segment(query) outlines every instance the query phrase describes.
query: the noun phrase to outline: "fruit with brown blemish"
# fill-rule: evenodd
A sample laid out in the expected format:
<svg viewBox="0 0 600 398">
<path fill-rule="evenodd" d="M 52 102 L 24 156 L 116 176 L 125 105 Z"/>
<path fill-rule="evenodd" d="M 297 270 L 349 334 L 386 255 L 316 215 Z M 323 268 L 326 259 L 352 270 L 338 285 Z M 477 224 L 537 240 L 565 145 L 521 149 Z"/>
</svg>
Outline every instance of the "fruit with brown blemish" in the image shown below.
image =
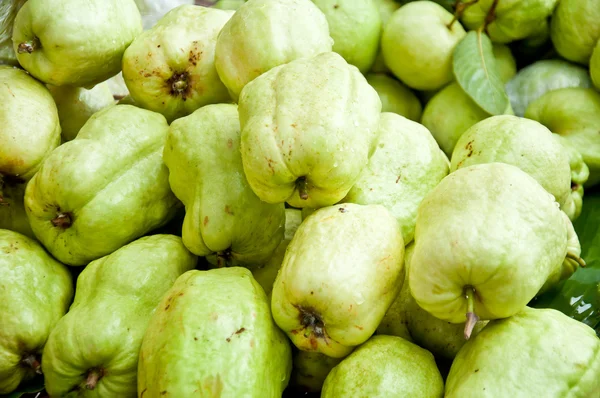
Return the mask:
<svg viewBox="0 0 600 398">
<path fill-rule="evenodd" d="M 8 394 L 15 390 L 21 382 L 28 380 L 41 372 L 42 352 L 49 335 L 59 320 L 67 312 L 73 296 L 73 284 L 71 275 L 66 267 L 51 257 L 37 241 L 15 232 L 0 228 L 0 301 L 4 303 L 0 315 L 0 394 Z"/>
<path fill-rule="evenodd" d="M 219 267 L 240 265 L 249 266 L 258 266 L 266 263 L 284 237 L 285 213 L 284 203 L 272 204 L 261 201 L 249 186 L 244 173 L 240 151 L 240 131 L 237 104 L 212 104 L 199 109 L 190 115 L 179 119 L 172 123 L 167 136 L 163 157 L 169 172 L 170 187 L 187 208 L 182 230 L 183 242 L 190 251 L 200 256 L 206 256 L 209 262 Z"/>
<path fill-rule="evenodd" d="M 503 163 L 484 163 L 459 169 L 447 176 L 425 198 L 419 207 L 415 232 L 415 246 L 408 274 L 408 281 L 411 293 L 418 305 L 437 318 L 454 323 L 465 323 L 465 337 L 469 338 L 477 320 L 489 320 L 509 317 L 521 311 L 537 294 L 555 270 L 560 268 L 569 254 L 569 233 L 564 214 L 553 197 L 534 178 L 515 166 Z"/>
<path fill-rule="evenodd" d="M 332 357 L 344 357 L 373 334 L 381 320 L 402 286 L 404 245 L 400 228 L 396 220 L 385 207 L 378 205 L 361 205 L 349 203 L 320 208 L 302 222 L 288 246 L 282 265 L 274 284 L 271 302 L 273 317 L 279 326 L 299 349 L 307 351 L 316 351 Z"/>
<path fill-rule="evenodd" d="M 227 89 L 218 76 L 214 62 L 214 56 L 217 37 L 223 26 L 234 12 L 186 4 L 174 8 L 165 15 L 150 29 L 137 36 L 124 53 L 122 65 L 124 80 L 131 96 L 138 106 L 163 114 L 169 122 L 189 114 L 201 107 L 213 103 L 232 102 Z"/>
<path fill-rule="evenodd" d="M 248 269 L 241 267 L 230 267 L 204 271 L 192 270 L 180 276 L 172 287 L 164 296 L 152 318 L 144 336 L 139 356 L 138 379 L 138 394 L 145 397 L 168 396 L 172 397 L 217 396 L 271 398 L 280 398 L 288 383 L 292 365 L 291 344 L 273 322 L 267 297 Z"/>
</svg>

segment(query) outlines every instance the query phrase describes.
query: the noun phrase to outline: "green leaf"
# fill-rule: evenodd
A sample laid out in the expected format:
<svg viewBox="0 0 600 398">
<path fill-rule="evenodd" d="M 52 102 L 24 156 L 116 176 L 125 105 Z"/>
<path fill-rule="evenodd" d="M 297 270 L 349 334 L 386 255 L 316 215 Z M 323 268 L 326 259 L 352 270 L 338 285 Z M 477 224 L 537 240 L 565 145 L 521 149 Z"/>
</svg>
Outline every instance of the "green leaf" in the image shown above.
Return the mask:
<svg viewBox="0 0 600 398">
<path fill-rule="evenodd" d="M 13 392 L 9 394 L 4 395 L 0 395 L 0 398 L 19 398 L 26 394 L 31 393 L 36 393 L 42 391 L 44 388 L 44 378 L 40 375 L 28 381 L 23 383 Z"/>
<path fill-rule="evenodd" d="M 499 73 L 495 58 L 492 49 L 492 42 L 485 33 L 471 30 L 455 48 L 453 54 L 453 70 L 456 80 L 463 90 L 485 111 L 492 115 L 504 114 L 509 105 L 509 100 Z"/>
<path fill-rule="evenodd" d="M 531 304 L 535 308 L 553 308 L 596 329 L 596 331 L 600 336 L 600 189 L 593 192 L 586 192 L 583 201 L 582 215 L 577 219 L 574 225 L 582 247 L 582 257 L 586 262 L 586 268 L 580 268 L 556 290 L 541 297 Z"/>
</svg>

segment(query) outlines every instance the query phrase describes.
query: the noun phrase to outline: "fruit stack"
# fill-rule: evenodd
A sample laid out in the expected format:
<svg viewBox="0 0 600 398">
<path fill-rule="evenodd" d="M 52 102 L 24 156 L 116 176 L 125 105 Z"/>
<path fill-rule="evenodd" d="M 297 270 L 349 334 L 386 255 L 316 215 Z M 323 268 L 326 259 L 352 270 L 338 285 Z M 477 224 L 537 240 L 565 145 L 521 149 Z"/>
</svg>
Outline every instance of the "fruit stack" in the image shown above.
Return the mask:
<svg viewBox="0 0 600 398">
<path fill-rule="evenodd" d="M 0 6 L 0 123 L 0 393 L 16 397 L 30 390 L 51 397 L 282 397 L 305 391 L 325 397 L 600 397 L 600 341 L 594 329 L 600 308 L 599 239 L 600 202 L 594 190 L 600 175 L 600 0 L 560 0 L 399 1 L 385 0 L 224 0 L 206 7 L 189 1 L 161 2 L 125 0 L 4 0 Z M 577 314 L 553 309 L 552 299 L 577 296 Z M 590 282 L 589 295 L 565 290 L 573 280 Z"/>
</svg>

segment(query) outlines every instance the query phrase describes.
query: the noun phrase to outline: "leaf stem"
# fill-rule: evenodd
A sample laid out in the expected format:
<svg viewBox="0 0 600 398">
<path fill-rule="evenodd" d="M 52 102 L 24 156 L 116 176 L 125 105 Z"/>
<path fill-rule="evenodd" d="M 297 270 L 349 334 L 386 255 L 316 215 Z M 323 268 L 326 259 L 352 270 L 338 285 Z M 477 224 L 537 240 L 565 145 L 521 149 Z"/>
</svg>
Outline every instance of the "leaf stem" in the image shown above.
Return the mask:
<svg viewBox="0 0 600 398">
<path fill-rule="evenodd" d="M 452 29 L 453 24 L 460 18 L 461 18 L 464 13 L 465 10 L 472 5 L 476 4 L 479 0 L 473 0 L 463 3 L 462 0 L 456 0 L 455 4 L 454 5 L 455 12 L 454 13 L 453 18 L 449 24 L 447 25 L 448 29 Z"/>
</svg>

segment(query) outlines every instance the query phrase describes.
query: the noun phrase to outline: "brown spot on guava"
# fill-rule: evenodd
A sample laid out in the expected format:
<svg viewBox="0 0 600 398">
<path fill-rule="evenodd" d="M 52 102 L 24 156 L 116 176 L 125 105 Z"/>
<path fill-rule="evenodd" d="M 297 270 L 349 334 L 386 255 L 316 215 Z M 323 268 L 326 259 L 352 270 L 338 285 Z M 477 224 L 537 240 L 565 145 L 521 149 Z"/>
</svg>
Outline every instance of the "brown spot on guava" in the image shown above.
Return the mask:
<svg viewBox="0 0 600 398">
<path fill-rule="evenodd" d="M 208 216 L 205 216 L 204 220 L 203 221 L 203 225 L 206 226 L 208 224 L 209 220 Z"/>
<path fill-rule="evenodd" d="M 235 332 L 235 334 L 239 334 L 243 333 L 246 329 L 243 327 L 241 328 Z"/>
<path fill-rule="evenodd" d="M 231 149 L 233 145 L 233 142 L 231 138 L 229 138 L 227 142 L 227 147 Z"/>
<path fill-rule="evenodd" d="M 226 214 L 230 215 L 234 215 L 234 213 L 231 209 L 229 205 L 227 205 L 226 204 L 225 209 Z"/>
</svg>

